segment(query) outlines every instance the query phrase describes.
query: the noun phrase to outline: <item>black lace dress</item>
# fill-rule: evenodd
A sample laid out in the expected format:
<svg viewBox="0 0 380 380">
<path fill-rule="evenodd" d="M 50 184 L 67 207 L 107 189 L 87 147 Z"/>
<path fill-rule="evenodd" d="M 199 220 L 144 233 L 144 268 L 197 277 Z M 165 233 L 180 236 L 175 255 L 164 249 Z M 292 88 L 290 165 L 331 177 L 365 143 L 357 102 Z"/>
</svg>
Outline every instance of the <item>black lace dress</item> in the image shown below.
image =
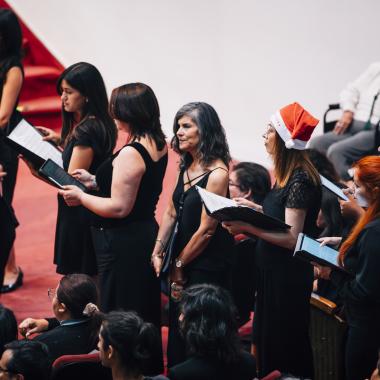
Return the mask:
<svg viewBox="0 0 380 380">
<path fill-rule="evenodd" d="M 313 377 L 313 367 L 312 354 L 309 336 L 309 304 L 313 281 L 313 269 L 311 265 L 292 256 L 293 251 L 269 243 L 259 238 L 256 250 L 256 262 L 258 269 L 257 292 L 253 331 L 253 341 L 258 350 L 258 366 L 261 377 L 275 370 L 303 377 Z M 274 187 L 264 200 L 263 209 L 266 214 L 285 220 L 285 208 L 307 209 L 307 211 L 303 232 L 316 238 L 318 232 L 315 223 L 320 208 L 321 194 L 321 186 L 315 186 L 304 171 L 296 168 L 286 186 L 282 189 Z"/>
</svg>

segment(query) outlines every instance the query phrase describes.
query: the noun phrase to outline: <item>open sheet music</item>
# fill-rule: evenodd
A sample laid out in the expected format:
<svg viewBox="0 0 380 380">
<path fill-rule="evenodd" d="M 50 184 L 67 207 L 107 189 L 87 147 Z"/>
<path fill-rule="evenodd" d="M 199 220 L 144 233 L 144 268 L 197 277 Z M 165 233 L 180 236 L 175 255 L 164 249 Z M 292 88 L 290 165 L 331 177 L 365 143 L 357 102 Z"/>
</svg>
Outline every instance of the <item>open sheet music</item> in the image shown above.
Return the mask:
<svg viewBox="0 0 380 380">
<path fill-rule="evenodd" d="M 285 230 L 291 227 L 278 219 L 264 214 L 249 207 L 238 205 L 235 201 L 212 193 L 198 186 L 195 186 L 209 215 L 221 222 L 226 221 L 231 221 L 233 220 L 246 222 L 260 228 L 272 230 Z"/>
<path fill-rule="evenodd" d="M 314 262 L 319 264 L 323 266 L 328 266 L 334 269 L 346 272 L 345 269 L 340 266 L 338 260 L 339 255 L 339 251 L 336 250 L 326 245 L 321 247 L 321 243 L 302 233 L 298 235 L 297 243 L 294 252 L 293 256 L 310 262 Z"/>
<path fill-rule="evenodd" d="M 50 159 L 63 168 L 62 153 L 56 146 L 49 142 L 43 140 L 43 135 L 33 126 L 24 119 L 22 119 L 10 134 L 5 138 L 5 142 L 21 154 L 25 156 L 26 159 L 34 164 L 38 169 L 48 159 Z"/>
</svg>

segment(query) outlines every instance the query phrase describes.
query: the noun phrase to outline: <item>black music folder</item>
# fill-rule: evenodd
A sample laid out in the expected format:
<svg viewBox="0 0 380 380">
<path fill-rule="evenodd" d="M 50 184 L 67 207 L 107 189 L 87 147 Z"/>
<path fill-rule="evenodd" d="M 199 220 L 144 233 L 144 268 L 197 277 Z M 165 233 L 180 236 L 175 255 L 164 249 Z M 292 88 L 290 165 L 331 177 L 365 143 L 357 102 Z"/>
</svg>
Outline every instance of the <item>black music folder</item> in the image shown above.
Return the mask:
<svg viewBox="0 0 380 380">
<path fill-rule="evenodd" d="M 285 230 L 291 227 L 279 219 L 266 215 L 247 206 L 241 206 L 232 200 L 212 193 L 198 186 L 195 186 L 209 215 L 221 222 L 226 221 L 233 221 L 233 220 L 246 222 L 262 229 L 275 230 Z"/>
<path fill-rule="evenodd" d="M 327 266 L 335 270 L 339 270 L 344 272 L 348 272 L 344 268 L 339 265 L 338 258 L 340 252 L 326 245 L 321 247 L 321 243 L 301 232 L 298 236 L 297 243 L 294 252 L 293 256 L 309 262 L 314 262 L 323 266 Z"/>
<path fill-rule="evenodd" d="M 65 185 L 74 185 L 80 188 L 81 190 L 86 191 L 87 189 L 82 183 L 75 178 L 69 174 L 56 163 L 49 158 L 41 167 L 38 172 L 45 178 L 54 186 L 62 189 Z"/>
<path fill-rule="evenodd" d="M 30 161 L 36 168 L 40 168 L 44 164 L 47 159 L 51 159 L 62 168 L 63 167 L 62 156 L 61 152 L 53 143 L 43 140 L 43 134 L 36 128 L 29 123 L 24 119 L 22 119 L 9 135 L 5 137 L 4 141 L 16 151 L 24 156 L 26 160 Z"/>
</svg>

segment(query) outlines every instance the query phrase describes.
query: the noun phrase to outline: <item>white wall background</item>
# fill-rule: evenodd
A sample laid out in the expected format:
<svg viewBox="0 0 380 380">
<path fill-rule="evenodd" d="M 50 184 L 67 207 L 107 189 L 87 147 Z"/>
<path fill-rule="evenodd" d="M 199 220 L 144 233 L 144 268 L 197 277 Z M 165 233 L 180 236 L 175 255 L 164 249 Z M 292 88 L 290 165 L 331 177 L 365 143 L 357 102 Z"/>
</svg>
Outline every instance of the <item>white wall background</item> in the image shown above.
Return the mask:
<svg viewBox="0 0 380 380">
<path fill-rule="evenodd" d="M 171 136 L 172 121 L 177 110 L 186 102 L 198 100 L 209 102 L 218 112 L 226 129 L 232 155 L 238 159 L 268 164 L 261 136 L 270 115 L 279 107 L 297 100 L 320 119 L 328 103 L 336 102 L 340 91 L 347 81 L 352 80 L 372 62 L 380 60 L 380 0 L 374 0 L 136 0 L 7 0 L 25 22 L 65 66 L 78 61 L 87 61 L 96 65 L 102 73 L 109 91 L 114 87 L 131 81 L 142 81 L 152 86 L 160 102 L 163 125 L 167 135 Z M 321 133 L 321 125 L 315 132 Z"/>
</svg>

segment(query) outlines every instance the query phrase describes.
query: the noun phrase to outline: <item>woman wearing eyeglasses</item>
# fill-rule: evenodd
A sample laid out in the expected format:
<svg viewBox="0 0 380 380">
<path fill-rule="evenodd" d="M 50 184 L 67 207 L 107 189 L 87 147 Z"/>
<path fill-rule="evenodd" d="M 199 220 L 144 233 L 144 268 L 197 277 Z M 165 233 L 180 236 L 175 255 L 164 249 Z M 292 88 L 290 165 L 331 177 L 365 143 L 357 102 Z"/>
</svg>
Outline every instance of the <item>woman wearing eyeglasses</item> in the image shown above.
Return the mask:
<svg viewBox="0 0 380 380">
<path fill-rule="evenodd" d="M 44 343 L 48 346 L 51 360 L 53 361 L 57 358 L 63 355 L 85 354 L 96 348 L 98 331 L 101 322 L 96 305 L 98 297 L 96 284 L 88 275 L 82 274 L 72 274 L 62 277 L 56 289 L 49 289 L 48 294 L 52 301 L 52 308 L 55 318 L 41 319 L 28 318 L 21 322 L 19 326 L 20 334 L 27 338 L 36 333 L 41 333 L 33 339 Z"/>
</svg>

